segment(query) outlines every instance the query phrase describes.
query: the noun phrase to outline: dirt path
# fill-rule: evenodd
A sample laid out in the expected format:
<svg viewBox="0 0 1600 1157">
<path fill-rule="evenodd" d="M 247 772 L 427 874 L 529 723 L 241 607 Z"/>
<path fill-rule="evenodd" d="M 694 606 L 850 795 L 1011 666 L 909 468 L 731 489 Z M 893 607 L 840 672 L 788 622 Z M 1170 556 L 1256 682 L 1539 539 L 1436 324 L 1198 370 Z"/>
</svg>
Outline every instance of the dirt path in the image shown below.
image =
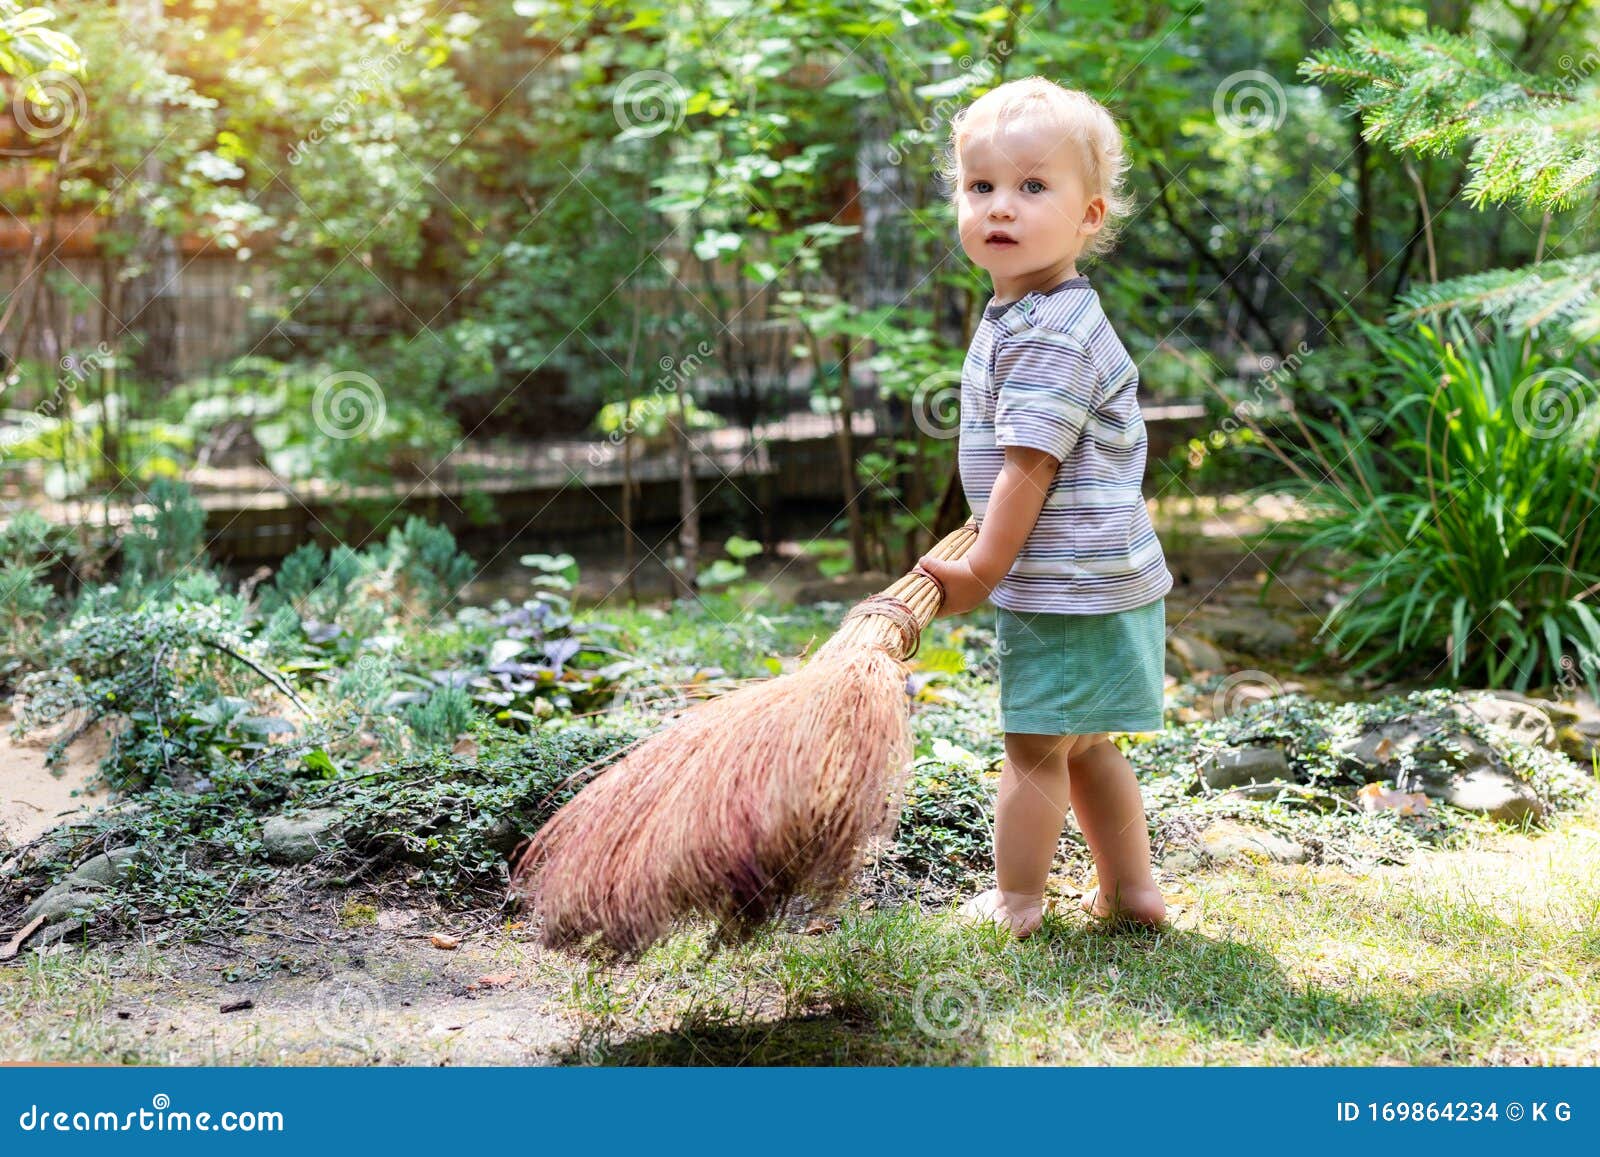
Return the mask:
<svg viewBox="0 0 1600 1157">
<path fill-rule="evenodd" d="M 559 1059 L 578 1034 L 532 961 L 539 951 L 517 930 L 494 924 L 483 930 L 442 912 L 397 907 L 361 908 L 361 927 L 335 914 L 327 906 L 276 911 L 259 924 L 265 930 L 227 941 L 82 947 L 63 944 L 0 968 L 0 1057 L 140 1064 L 546 1064 Z M 459 942 L 451 951 L 434 946 L 433 933 L 448 934 Z"/>
<path fill-rule="evenodd" d="M 87 785 L 109 748 L 111 734 L 100 724 L 68 747 L 61 765 L 52 770 L 45 767 L 45 755 L 54 733 L 28 735 L 19 740 L 11 734 L 14 720 L 10 707 L 0 704 L 0 861 L 9 847 L 24 844 L 72 816 L 81 815 L 109 801 L 107 792 L 89 790 Z"/>
</svg>

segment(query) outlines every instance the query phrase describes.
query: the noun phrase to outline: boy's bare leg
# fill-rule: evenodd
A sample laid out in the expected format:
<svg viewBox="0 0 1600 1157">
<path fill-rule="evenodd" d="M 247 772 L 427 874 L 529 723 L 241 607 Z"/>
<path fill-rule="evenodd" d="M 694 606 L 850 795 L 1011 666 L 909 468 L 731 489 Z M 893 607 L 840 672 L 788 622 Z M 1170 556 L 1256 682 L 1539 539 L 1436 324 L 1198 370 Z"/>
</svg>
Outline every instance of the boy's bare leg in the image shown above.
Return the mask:
<svg viewBox="0 0 1600 1157">
<path fill-rule="evenodd" d="M 1147 924 L 1161 924 L 1166 918 L 1165 904 L 1152 873 L 1147 822 L 1135 773 L 1124 755 L 1104 733 L 1079 737 L 1068 751 L 1071 764 L 1070 795 L 1073 812 L 1094 857 L 1099 889 L 1083 900 L 1082 907 L 1095 916 L 1117 915 Z"/>
<path fill-rule="evenodd" d="M 1018 938 L 1029 936 L 1042 922 L 1043 894 L 1070 801 L 1068 752 L 1074 737 L 1007 733 L 1001 783 L 997 794 L 994 831 L 994 853 L 998 887 L 981 893 L 962 908 L 963 917 L 991 919 L 1008 927 Z"/>
</svg>

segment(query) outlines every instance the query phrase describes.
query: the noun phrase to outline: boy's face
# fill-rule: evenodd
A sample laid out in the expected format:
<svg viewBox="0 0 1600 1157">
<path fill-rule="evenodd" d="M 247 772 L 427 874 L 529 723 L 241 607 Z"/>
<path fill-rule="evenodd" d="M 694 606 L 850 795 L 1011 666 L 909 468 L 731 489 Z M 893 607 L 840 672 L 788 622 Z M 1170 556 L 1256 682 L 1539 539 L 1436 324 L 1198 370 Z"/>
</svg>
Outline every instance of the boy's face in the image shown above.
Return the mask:
<svg viewBox="0 0 1600 1157">
<path fill-rule="evenodd" d="M 992 275 L 997 293 L 1008 295 L 1049 287 L 1061 274 L 1072 275 L 1079 252 L 1104 220 L 1104 197 L 1087 197 L 1078 170 L 1076 146 L 1050 124 L 1035 119 L 1018 121 L 968 138 L 960 148 L 959 166 L 961 186 L 957 200 L 959 233 L 964 252 Z"/>
</svg>

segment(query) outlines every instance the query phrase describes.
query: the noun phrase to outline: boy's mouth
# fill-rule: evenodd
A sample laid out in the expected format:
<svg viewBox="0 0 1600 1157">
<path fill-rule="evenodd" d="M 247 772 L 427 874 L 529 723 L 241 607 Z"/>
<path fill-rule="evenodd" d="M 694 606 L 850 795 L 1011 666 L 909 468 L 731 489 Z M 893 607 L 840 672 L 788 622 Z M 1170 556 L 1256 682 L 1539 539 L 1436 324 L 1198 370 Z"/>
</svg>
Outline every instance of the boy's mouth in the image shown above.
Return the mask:
<svg viewBox="0 0 1600 1157">
<path fill-rule="evenodd" d="M 1006 233 L 1002 231 L 994 231 L 987 235 L 985 240 L 988 245 L 1003 247 L 1009 247 L 1017 244 L 1016 240 Z"/>
</svg>

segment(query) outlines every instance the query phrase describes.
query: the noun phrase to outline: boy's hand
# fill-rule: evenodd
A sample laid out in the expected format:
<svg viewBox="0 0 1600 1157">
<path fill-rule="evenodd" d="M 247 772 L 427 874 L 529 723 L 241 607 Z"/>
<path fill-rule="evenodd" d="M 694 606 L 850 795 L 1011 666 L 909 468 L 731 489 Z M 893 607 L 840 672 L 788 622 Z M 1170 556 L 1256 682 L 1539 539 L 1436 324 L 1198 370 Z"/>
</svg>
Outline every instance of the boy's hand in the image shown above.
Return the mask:
<svg viewBox="0 0 1600 1157">
<path fill-rule="evenodd" d="M 941 560 L 925 555 L 918 561 L 921 567 L 931 573 L 944 589 L 944 599 L 934 617 L 945 617 L 960 614 L 975 608 L 985 601 L 993 588 L 975 574 L 967 558 L 956 561 Z"/>
</svg>

